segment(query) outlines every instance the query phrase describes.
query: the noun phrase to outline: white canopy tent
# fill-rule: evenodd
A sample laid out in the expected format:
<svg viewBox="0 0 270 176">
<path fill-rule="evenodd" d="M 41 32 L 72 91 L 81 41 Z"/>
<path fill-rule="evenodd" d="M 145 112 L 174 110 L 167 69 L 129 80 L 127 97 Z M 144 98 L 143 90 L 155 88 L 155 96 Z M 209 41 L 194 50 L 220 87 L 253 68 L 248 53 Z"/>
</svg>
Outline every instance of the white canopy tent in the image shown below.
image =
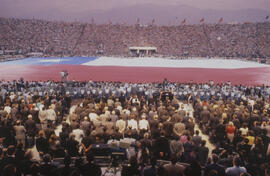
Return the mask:
<svg viewBox="0 0 270 176">
<path fill-rule="evenodd" d="M 134 46 L 136 47 L 129 47 L 129 49 L 131 53 L 135 53 L 138 54 L 143 53 L 147 55 L 151 54 L 152 53 L 157 53 L 157 48 L 155 47 L 138 47 Z"/>
</svg>

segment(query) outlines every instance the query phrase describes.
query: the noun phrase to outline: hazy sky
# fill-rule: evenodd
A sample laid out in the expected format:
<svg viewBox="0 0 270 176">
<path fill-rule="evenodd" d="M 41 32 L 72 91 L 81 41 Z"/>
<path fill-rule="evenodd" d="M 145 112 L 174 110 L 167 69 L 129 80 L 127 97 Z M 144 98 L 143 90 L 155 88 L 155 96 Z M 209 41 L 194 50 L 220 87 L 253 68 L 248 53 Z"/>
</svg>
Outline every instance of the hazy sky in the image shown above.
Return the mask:
<svg viewBox="0 0 270 176">
<path fill-rule="evenodd" d="M 126 6 L 130 5 L 146 3 L 159 4 L 175 4 L 179 5 L 180 4 L 189 5 L 200 8 L 209 9 L 207 8 L 216 9 L 238 9 L 257 8 L 266 10 L 270 10 L 270 0 L 0 0 L 0 16 L 31 16 L 31 14 L 41 13 L 50 15 L 51 11 L 53 13 L 62 12 L 67 13 L 67 12 L 71 13 L 84 12 L 90 10 L 99 10 L 104 9 L 104 10 L 116 7 L 117 6 Z"/>
</svg>

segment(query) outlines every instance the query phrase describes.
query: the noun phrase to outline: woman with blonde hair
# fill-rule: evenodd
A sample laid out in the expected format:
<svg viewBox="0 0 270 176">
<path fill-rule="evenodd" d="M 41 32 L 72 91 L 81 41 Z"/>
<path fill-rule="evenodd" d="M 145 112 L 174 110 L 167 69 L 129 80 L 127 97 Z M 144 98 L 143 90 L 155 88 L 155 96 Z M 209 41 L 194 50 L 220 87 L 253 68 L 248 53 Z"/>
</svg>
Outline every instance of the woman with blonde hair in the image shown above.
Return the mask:
<svg viewBox="0 0 270 176">
<path fill-rule="evenodd" d="M 234 134 L 236 129 L 233 123 L 233 122 L 230 121 L 226 128 L 227 136 L 231 143 L 232 143 L 234 138 Z"/>
</svg>

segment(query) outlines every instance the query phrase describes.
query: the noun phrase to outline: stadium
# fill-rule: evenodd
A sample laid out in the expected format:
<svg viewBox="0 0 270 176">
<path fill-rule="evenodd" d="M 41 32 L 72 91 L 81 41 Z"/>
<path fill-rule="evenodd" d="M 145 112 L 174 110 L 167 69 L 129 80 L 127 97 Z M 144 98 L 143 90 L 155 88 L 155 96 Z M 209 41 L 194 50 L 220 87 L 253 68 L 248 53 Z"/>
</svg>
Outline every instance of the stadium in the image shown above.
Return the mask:
<svg viewBox="0 0 270 176">
<path fill-rule="evenodd" d="M 1 175 L 57 175 L 61 176 L 78 175 L 110 175 L 209 176 L 270 176 L 270 170 L 270 86 L 270 22 L 239 23 L 235 24 L 222 23 L 223 17 L 218 23 L 208 24 L 201 19 L 199 24 L 186 24 L 186 18 L 180 25 L 166 26 L 155 25 L 154 19 L 150 25 L 133 24 L 101 24 L 78 22 L 69 22 L 14 18 L 0 18 L 0 164 Z"/>
</svg>

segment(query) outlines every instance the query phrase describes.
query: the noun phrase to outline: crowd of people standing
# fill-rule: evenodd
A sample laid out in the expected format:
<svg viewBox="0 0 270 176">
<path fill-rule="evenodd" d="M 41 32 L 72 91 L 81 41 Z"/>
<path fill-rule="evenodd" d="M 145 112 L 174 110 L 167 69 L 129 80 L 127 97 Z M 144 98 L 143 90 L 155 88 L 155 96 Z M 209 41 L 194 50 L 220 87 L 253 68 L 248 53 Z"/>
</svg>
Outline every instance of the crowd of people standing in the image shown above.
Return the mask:
<svg viewBox="0 0 270 176">
<path fill-rule="evenodd" d="M 208 84 L 185 83 L 142 83 L 88 82 L 26 82 L 22 80 L 10 82 L 0 81 L 0 115 L 1 119 L 0 130 L 0 169 L 2 175 L 90 175 L 101 175 L 101 168 L 95 161 L 95 149 L 102 146 L 124 153 L 129 165 L 123 165 L 122 175 L 183 175 L 187 176 L 242 175 L 266 176 L 270 174 L 269 169 L 270 109 L 269 102 L 270 88 L 266 86 L 258 86 L 252 87 L 241 85 L 232 85 L 228 82 L 223 84 L 214 84 L 211 80 Z M 216 147 L 213 151 L 209 151 L 206 140 L 202 138 L 202 134 L 210 136 L 210 140 Z M 162 165 L 157 164 L 157 160 L 170 161 L 168 164 Z M 194 128 L 197 123 L 203 133 Z M 57 158 L 62 158 L 63 165 L 56 161 Z M 32 149 L 36 147 L 37 153 Z M 73 162 L 72 157 L 77 158 Z M 116 160 L 117 165 L 121 162 Z"/>
</svg>

